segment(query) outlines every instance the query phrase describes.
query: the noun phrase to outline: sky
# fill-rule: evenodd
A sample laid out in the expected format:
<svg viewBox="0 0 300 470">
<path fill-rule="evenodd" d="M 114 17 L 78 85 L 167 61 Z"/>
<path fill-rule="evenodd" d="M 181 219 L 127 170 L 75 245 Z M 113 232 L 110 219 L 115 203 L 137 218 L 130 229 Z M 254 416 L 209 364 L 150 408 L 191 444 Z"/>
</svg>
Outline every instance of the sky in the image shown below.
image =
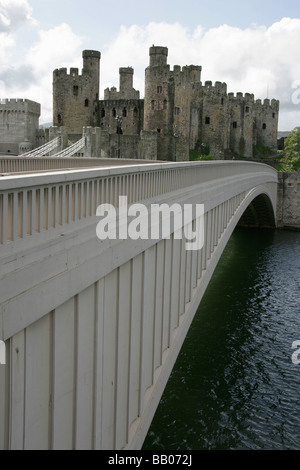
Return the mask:
<svg viewBox="0 0 300 470">
<path fill-rule="evenodd" d="M 149 47 L 153 45 L 169 47 L 168 62 L 172 69 L 174 65 L 202 65 L 202 83 L 208 80 L 226 82 L 228 92 L 254 93 L 256 99 L 280 99 L 279 131 L 289 131 L 300 125 L 300 0 L 212 0 L 115 0 L 111 1 L 95 0 L 0 0 L 0 98 L 26 98 L 39 102 L 41 106 L 40 124 L 52 122 L 52 70 L 63 67 L 76 67 L 82 70 L 82 51 L 86 49 L 101 51 L 100 76 L 100 99 L 104 94 L 104 89 L 114 86 L 119 88 L 119 68 L 130 66 L 134 68 L 134 86 L 144 97 L 144 85 L 145 69 L 149 64 Z"/>
</svg>

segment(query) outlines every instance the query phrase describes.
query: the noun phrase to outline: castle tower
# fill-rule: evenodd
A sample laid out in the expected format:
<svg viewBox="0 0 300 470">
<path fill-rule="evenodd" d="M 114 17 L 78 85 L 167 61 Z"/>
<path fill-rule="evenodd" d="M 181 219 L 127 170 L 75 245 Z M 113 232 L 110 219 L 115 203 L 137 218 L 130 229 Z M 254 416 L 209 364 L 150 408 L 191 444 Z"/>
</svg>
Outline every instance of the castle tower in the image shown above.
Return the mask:
<svg viewBox="0 0 300 470">
<path fill-rule="evenodd" d="M 56 69 L 53 73 L 53 126 L 65 126 L 68 132 L 82 135 L 82 126 L 94 126 L 96 117 L 96 106 L 99 99 L 100 65 L 100 60 L 101 56 L 100 52 L 91 50 L 86 50 L 82 52 L 83 64 L 82 74 L 80 75 L 77 68 L 71 68 L 69 75 L 66 68 Z"/>
<path fill-rule="evenodd" d="M 133 75 L 134 71 L 133 68 L 129 67 L 125 68 L 121 67 L 119 70 L 119 77 L 120 83 L 119 87 L 120 93 L 120 97 L 125 98 L 127 98 L 130 94 L 133 88 Z"/>
<path fill-rule="evenodd" d="M 39 103 L 26 99 L 4 99 L 0 101 L 0 153 L 16 155 L 37 147 L 37 134 L 39 126 L 39 120 L 41 107 Z"/>
<path fill-rule="evenodd" d="M 176 149 L 176 160 L 184 161 L 189 159 L 189 152 L 190 148 L 193 148 L 193 140 L 195 128 L 196 127 L 196 132 L 199 131 L 199 121 L 192 111 L 193 105 L 195 104 L 196 92 L 199 88 L 201 84 L 200 80 L 202 67 L 193 65 L 181 67 L 176 65 L 172 74 L 173 82 L 175 87 L 174 94 L 173 124 L 174 150 Z"/>
<path fill-rule="evenodd" d="M 277 150 L 277 136 L 279 113 L 279 101 L 274 99 L 270 100 L 266 98 L 262 104 L 262 100 L 256 100 L 254 107 L 254 117 L 255 121 L 254 132 L 254 141 L 255 145 L 271 148 L 275 153 Z"/>
<path fill-rule="evenodd" d="M 115 87 L 104 89 L 104 100 L 99 101 L 98 119 L 96 125 L 97 127 L 101 127 L 102 130 L 107 130 L 111 134 L 116 133 L 117 127 L 116 116 L 122 116 L 122 133 L 132 135 L 140 134 L 140 133 L 143 128 L 143 106 L 144 102 L 140 98 L 140 91 L 133 89 L 133 79 L 134 71 L 132 67 L 121 67 L 119 70 L 120 87 L 118 92 Z"/>
<path fill-rule="evenodd" d="M 228 93 L 229 107 L 229 112 L 228 116 L 229 122 L 229 146 L 230 150 L 244 157 L 253 157 L 253 139 L 254 119 L 253 115 L 254 103 L 254 95 L 247 93 L 244 96 L 242 92 L 237 92 L 235 97 L 233 93 Z"/>
<path fill-rule="evenodd" d="M 156 46 L 152 45 L 154 46 L 150 47 L 149 53 L 150 59 L 150 67 L 163 66 L 167 66 L 168 48 L 166 47 Z"/>
<path fill-rule="evenodd" d="M 204 85 L 196 88 L 192 103 L 193 119 L 197 122 L 196 117 L 198 113 L 198 135 L 194 124 L 192 128 L 193 132 L 190 144 L 192 148 L 197 150 L 202 153 L 209 148 L 209 153 L 216 159 L 224 159 L 224 151 L 228 146 L 228 130 L 227 126 L 228 120 L 228 111 L 227 88 L 226 83 L 217 82 L 213 85 L 212 81 L 206 81 Z M 196 136 L 198 139 L 196 142 Z"/>
<path fill-rule="evenodd" d="M 165 160 L 171 160 L 174 153 L 174 133 L 173 129 L 174 119 L 173 113 L 174 107 L 174 82 L 170 80 L 171 76 L 170 67 L 167 63 L 168 51 L 167 47 L 160 47 L 152 46 L 149 51 L 150 61 L 150 65 L 146 68 L 145 75 L 144 121 L 144 130 L 149 131 L 156 131 L 158 134 L 158 159 Z"/>
</svg>

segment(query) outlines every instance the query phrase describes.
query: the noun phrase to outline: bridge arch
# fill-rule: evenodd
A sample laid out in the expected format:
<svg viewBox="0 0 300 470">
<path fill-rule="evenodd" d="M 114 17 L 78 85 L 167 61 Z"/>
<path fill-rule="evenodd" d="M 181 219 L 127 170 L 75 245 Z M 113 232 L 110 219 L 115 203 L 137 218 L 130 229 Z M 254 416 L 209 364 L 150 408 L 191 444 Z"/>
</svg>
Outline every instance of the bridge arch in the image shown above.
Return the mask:
<svg viewBox="0 0 300 470">
<path fill-rule="evenodd" d="M 239 226 L 261 228 L 275 228 L 276 226 L 275 214 L 271 199 L 267 194 L 262 193 L 254 199 L 249 205 L 242 216 L 238 223 Z"/>
</svg>

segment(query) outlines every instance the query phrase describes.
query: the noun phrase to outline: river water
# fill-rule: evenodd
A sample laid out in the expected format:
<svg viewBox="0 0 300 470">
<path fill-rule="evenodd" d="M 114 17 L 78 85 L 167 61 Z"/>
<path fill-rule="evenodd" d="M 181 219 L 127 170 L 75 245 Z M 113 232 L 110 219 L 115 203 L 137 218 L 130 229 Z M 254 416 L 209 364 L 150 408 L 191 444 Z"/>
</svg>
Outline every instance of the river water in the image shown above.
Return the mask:
<svg viewBox="0 0 300 470">
<path fill-rule="evenodd" d="M 238 228 L 233 234 L 224 252 L 200 305 L 177 360 L 142 449 L 163 450 L 205 450 L 210 449 L 259 450 L 300 450 L 300 364 L 292 360 L 293 343 L 300 340 L 300 233 L 277 230 L 249 230 Z"/>
</svg>

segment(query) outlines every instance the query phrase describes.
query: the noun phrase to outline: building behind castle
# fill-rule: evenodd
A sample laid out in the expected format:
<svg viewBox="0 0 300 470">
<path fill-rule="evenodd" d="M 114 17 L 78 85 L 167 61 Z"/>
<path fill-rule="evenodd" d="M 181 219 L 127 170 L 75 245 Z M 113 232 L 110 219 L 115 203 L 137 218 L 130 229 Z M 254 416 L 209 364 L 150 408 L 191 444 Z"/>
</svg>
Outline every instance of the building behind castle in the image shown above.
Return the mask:
<svg viewBox="0 0 300 470">
<path fill-rule="evenodd" d="M 151 46 L 149 51 L 150 61 L 145 73 L 145 90 L 144 99 L 140 99 L 140 92 L 133 88 L 133 68 L 119 68 L 119 92 L 115 87 L 104 90 L 104 100 L 99 100 L 101 55 L 99 51 L 87 50 L 83 51 L 83 66 L 81 74 L 77 68 L 71 68 L 69 74 L 66 68 L 55 69 L 53 73 L 53 132 L 38 131 L 39 105 L 28 100 L 7 100 L 0 104 L 0 138 L 1 146 L 0 153 L 8 150 L 15 154 L 20 143 L 19 153 L 42 144 L 48 138 L 58 132 L 67 134 L 69 142 L 74 142 L 82 137 L 82 133 L 88 134 L 91 142 L 91 156 L 116 158 L 119 154 L 124 158 L 135 158 L 184 161 L 189 159 L 190 149 L 201 153 L 208 152 L 216 159 L 232 158 L 234 155 L 252 158 L 255 147 L 267 147 L 276 152 L 279 109 L 279 102 L 275 99 L 255 100 L 253 94 L 227 93 L 227 84 L 219 82 L 201 82 L 202 67 L 193 65 L 182 67 L 175 65 L 172 71 L 168 62 L 168 47 Z"/>
</svg>

